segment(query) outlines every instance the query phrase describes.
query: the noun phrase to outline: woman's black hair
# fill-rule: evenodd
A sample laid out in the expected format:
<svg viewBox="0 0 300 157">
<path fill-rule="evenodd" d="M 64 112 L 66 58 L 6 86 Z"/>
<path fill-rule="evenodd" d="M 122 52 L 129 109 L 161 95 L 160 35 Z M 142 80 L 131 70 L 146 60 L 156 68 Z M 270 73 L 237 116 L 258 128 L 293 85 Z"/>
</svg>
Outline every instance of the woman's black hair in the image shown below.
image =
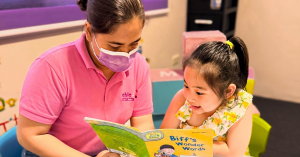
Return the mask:
<svg viewBox="0 0 300 157">
<path fill-rule="evenodd" d="M 126 23 L 136 17 L 140 18 L 144 24 L 145 19 L 144 8 L 142 3 L 141 0 L 77 0 L 78 5 L 82 11 L 86 11 L 87 15 L 87 20 L 92 26 L 93 32 L 107 34 L 113 32 L 116 27 L 120 24 L 122 24 Z"/>
<path fill-rule="evenodd" d="M 238 37 L 232 37 L 229 41 L 234 45 L 230 49 L 230 45 L 222 42 L 210 42 L 200 45 L 188 58 L 183 61 L 183 70 L 185 70 L 186 66 L 192 67 L 202 74 L 207 84 L 209 85 L 219 98 L 225 100 L 225 96 L 226 90 L 230 84 L 235 84 L 238 89 L 234 92 L 235 96 L 240 89 L 244 89 L 247 83 L 249 63 L 249 59 L 248 52 L 247 48 L 243 40 Z"/>
</svg>

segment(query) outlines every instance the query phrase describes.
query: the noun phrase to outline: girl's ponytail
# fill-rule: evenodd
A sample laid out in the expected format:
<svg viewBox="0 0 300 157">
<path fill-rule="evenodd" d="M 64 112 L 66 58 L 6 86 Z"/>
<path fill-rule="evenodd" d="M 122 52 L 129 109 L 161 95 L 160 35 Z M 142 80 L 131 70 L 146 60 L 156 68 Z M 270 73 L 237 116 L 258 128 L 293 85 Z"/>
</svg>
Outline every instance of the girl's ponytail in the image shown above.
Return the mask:
<svg viewBox="0 0 300 157">
<path fill-rule="evenodd" d="M 241 86 L 238 88 L 244 89 L 247 83 L 248 74 L 249 68 L 249 60 L 248 51 L 246 46 L 242 39 L 241 39 L 238 37 L 231 37 L 229 41 L 234 45 L 233 48 L 233 50 L 236 54 L 238 58 L 239 63 L 240 71 L 239 81 L 238 81 L 240 84 L 236 86 Z"/>
</svg>

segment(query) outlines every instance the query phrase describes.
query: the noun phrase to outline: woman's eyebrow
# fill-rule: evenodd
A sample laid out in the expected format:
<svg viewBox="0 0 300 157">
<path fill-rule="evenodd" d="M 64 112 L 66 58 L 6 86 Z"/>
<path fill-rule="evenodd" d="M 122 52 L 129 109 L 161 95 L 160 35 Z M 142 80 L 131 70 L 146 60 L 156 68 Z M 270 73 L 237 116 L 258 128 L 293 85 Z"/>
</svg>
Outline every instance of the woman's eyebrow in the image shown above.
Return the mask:
<svg viewBox="0 0 300 157">
<path fill-rule="evenodd" d="M 124 45 L 124 43 L 114 42 L 112 41 L 107 43 L 118 45 Z"/>
<path fill-rule="evenodd" d="M 133 42 L 131 43 L 133 43 L 137 42 L 141 40 L 141 36 L 140 38 L 136 40 Z"/>
<path fill-rule="evenodd" d="M 117 42 L 111 41 L 110 41 L 107 43 L 118 45 L 124 45 L 124 43 Z M 140 38 L 136 40 L 133 42 L 131 43 L 133 43 L 137 42 L 141 40 L 141 36 Z"/>
</svg>

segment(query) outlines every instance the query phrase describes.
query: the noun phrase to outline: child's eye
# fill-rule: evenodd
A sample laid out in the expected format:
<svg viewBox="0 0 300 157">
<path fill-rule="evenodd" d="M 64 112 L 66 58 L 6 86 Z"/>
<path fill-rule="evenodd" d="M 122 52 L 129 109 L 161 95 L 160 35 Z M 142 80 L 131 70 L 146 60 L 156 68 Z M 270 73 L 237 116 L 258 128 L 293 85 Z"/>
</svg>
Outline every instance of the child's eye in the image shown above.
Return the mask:
<svg viewBox="0 0 300 157">
<path fill-rule="evenodd" d="M 195 93 L 198 95 L 203 95 L 203 93 L 197 92 Z"/>
<path fill-rule="evenodd" d="M 185 88 L 188 88 L 188 86 L 184 85 Z"/>
</svg>

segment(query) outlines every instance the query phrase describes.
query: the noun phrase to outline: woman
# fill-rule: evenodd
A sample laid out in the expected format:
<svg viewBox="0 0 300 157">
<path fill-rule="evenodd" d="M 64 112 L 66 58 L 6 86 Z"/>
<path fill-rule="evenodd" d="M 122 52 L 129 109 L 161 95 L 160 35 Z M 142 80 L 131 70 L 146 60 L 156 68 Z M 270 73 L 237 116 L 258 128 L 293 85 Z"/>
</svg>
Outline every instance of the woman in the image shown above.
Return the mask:
<svg viewBox="0 0 300 157">
<path fill-rule="evenodd" d="M 87 21 L 85 24 L 85 33 L 77 41 L 59 46 L 49 50 L 40 56 L 32 65 L 29 70 L 24 83 L 20 102 L 19 117 L 19 122 L 17 132 L 17 136 L 20 143 L 26 150 L 24 150 L 23 156 L 72 156 L 80 157 L 91 156 L 116 156 L 116 154 L 104 151 L 106 148 L 92 129 L 84 120 L 84 117 L 90 117 L 114 122 L 123 124 L 130 119 L 132 126 L 144 131 L 154 128 L 152 117 L 153 107 L 151 93 L 151 83 L 149 77 L 149 69 L 147 64 L 141 55 L 137 53 L 137 49 L 145 19 L 143 6 L 140 0 L 79 0 L 77 3 L 82 10 L 86 10 L 87 14 Z"/>
</svg>

